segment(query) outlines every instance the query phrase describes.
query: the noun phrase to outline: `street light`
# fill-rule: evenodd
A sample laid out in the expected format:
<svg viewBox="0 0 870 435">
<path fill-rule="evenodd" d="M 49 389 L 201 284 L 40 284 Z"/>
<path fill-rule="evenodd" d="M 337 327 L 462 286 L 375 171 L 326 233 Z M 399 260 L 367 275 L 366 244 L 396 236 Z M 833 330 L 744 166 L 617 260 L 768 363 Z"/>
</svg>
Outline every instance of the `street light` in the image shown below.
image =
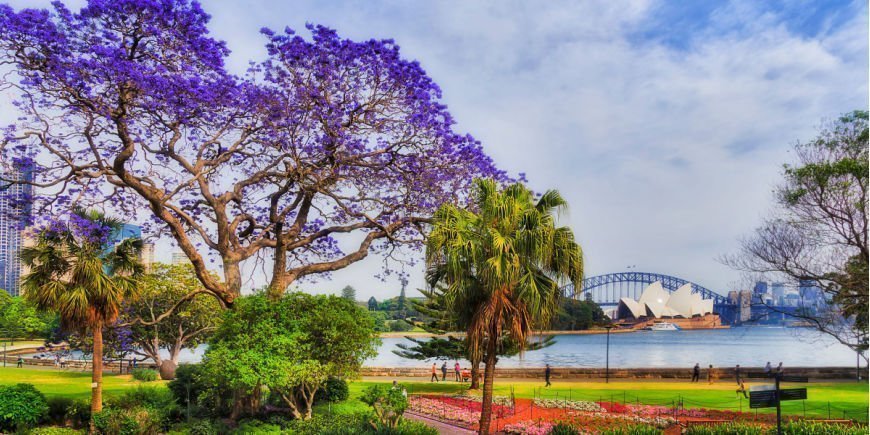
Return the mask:
<svg viewBox="0 0 870 435">
<path fill-rule="evenodd" d="M 605 327 L 607 331 L 606 348 L 606 373 L 605 382 L 609 384 L 609 342 L 610 332 L 613 327 L 613 326 L 609 324 L 605 326 Z"/>
</svg>

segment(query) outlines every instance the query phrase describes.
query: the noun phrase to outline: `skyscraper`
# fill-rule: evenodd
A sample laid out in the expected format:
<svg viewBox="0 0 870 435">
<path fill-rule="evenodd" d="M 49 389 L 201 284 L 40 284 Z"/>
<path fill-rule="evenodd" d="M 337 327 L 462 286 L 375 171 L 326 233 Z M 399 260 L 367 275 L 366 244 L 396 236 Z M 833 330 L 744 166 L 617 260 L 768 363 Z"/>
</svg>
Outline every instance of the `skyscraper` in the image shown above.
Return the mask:
<svg viewBox="0 0 870 435">
<path fill-rule="evenodd" d="M 22 246 L 23 231 L 29 220 L 32 206 L 32 184 L 19 184 L 5 181 L 0 183 L 0 287 L 13 296 L 19 296 L 21 269 L 20 250 Z M 2 180 L 32 181 L 32 173 L 10 169 L 2 175 Z"/>
</svg>

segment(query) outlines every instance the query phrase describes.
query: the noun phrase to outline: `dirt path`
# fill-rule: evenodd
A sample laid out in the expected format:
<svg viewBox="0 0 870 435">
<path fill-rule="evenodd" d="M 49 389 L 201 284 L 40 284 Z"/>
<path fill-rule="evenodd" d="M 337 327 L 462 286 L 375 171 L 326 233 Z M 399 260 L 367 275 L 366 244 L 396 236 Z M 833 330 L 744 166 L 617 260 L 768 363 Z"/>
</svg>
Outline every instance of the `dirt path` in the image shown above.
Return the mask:
<svg viewBox="0 0 870 435">
<path fill-rule="evenodd" d="M 460 435 L 475 434 L 476 432 L 466 429 L 448 424 L 413 413 L 407 412 L 403 415 L 406 418 L 424 423 L 432 427 L 436 428 L 441 435 Z"/>
</svg>

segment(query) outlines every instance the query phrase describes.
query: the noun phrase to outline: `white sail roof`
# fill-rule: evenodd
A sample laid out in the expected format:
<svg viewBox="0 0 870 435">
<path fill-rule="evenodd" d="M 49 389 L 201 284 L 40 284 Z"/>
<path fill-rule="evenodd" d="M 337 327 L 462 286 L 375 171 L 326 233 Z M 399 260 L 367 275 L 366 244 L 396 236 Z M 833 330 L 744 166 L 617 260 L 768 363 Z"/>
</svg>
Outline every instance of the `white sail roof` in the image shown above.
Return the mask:
<svg viewBox="0 0 870 435">
<path fill-rule="evenodd" d="M 630 298 L 621 298 L 615 313 L 630 314 L 635 318 L 644 317 L 650 315 L 657 318 L 666 317 L 680 317 L 690 318 L 696 315 L 704 315 L 713 312 L 713 299 L 703 299 L 700 293 L 693 293 L 692 285 L 687 283 L 672 293 L 668 293 L 663 287 L 661 282 L 654 282 L 645 289 L 637 301 Z"/>
<path fill-rule="evenodd" d="M 668 292 L 663 289 L 661 282 L 656 281 L 648 286 L 642 293 L 638 301 L 641 305 L 645 305 L 650 311 L 654 317 L 662 317 L 668 315 L 665 308 L 668 300 L 670 296 Z"/>
<path fill-rule="evenodd" d="M 684 317 L 692 317 L 692 308 L 695 302 L 693 296 L 691 284 L 687 283 L 671 293 L 667 303 L 667 307 Z"/>
</svg>

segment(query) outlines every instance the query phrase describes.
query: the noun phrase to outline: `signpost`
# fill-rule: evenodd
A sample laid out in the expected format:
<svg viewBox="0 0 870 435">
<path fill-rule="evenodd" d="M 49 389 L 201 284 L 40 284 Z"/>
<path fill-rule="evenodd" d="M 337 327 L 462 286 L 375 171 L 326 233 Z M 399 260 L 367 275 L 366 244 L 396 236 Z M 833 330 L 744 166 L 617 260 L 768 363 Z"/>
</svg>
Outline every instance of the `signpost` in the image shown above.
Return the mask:
<svg viewBox="0 0 870 435">
<path fill-rule="evenodd" d="M 775 384 L 752 387 L 750 391 L 750 409 L 776 407 L 777 413 L 777 434 L 782 435 L 781 422 L 781 402 L 789 400 L 807 400 L 807 392 L 806 388 L 802 388 L 780 389 L 780 382 L 808 383 L 808 378 L 800 376 L 786 376 L 778 373 L 772 375 L 756 373 L 751 373 L 746 376 L 752 378 L 773 378 Z"/>
</svg>

